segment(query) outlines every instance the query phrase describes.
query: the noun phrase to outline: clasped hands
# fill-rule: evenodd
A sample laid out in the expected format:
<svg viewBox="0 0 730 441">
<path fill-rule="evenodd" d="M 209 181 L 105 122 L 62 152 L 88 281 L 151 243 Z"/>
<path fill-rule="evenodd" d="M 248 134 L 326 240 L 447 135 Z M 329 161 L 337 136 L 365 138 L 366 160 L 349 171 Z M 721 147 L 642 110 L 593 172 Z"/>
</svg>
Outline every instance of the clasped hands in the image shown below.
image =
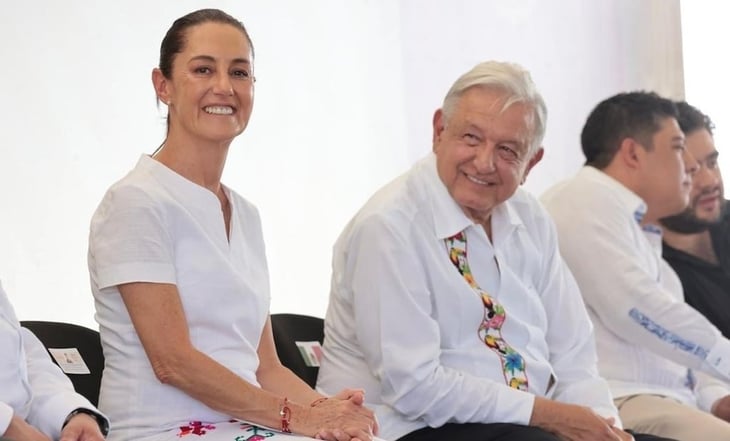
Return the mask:
<svg viewBox="0 0 730 441">
<path fill-rule="evenodd" d="M 310 409 L 309 419 L 319 429 L 315 435 L 315 439 L 330 441 L 372 441 L 378 430 L 378 426 L 374 412 L 364 406 L 365 395 L 363 389 L 345 389 L 326 400 L 320 401 Z"/>
</svg>

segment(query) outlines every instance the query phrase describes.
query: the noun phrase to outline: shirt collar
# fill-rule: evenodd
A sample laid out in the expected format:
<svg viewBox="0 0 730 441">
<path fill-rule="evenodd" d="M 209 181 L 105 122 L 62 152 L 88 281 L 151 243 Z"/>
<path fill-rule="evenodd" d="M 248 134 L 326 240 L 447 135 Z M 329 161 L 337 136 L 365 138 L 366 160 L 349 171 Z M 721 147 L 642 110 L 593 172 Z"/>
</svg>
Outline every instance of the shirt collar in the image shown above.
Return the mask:
<svg viewBox="0 0 730 441">
<path fill-rule="evenodd" d="M 424 174 L 429 191 L 427 193 L 431 203 L 435 236 L 440 239 L 445 239 L 458 233 L 475 224 L 464 212 L 449 193 L 447 188 L 439 176 L 436 165 L 436 155 L 432 153 L 422 161 L 422 166 L 426 169 Z M 493 232 L 501 234 L 509 231 L 518 226 L 522 225 L 522 221 L 513 207 L 507 201 L 498 205 L 493 209 L 491 217 Z"/>
<path fill-rule="evenodd" d="M 617 180 L 605 173 L 591 166 L 584 166 L 579 173 L 585 179 L 599 183 L 610 189 L 613 194 L 619 201 L 621 207 L 625 209 L 626 213 L 630 215 L 640 224 L 647 211 L 647 206 L 643 199 L 630 190 Z"/>
<path fill-rule="evenodd" d="M 201 203 L 219 203 L 216 195 L 208 189 L 186 178 L 150 156 L 142 153 L 137 166 L 147 172 L 165 188 L 175 194 L 181 188 L 185 188 L 186 192 L 185 197 Z M 221 183 L 224 192 L 229 196 L 229 191 L 225 185 Z"/>
</svg>

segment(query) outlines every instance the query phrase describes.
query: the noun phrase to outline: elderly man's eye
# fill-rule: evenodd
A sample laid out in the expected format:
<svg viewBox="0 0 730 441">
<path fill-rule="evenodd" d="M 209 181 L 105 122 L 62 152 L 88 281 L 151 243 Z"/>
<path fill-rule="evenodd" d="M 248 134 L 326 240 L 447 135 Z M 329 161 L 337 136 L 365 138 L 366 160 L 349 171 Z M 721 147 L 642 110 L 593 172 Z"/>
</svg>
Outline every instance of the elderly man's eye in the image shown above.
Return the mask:
<svg viewBox="0 0 730 441">
<path fill-rule="evenodd" d="M 508 159 L 517 159 L 519 155 L 518 154 L 516 150 L 511 147 L 507 145 L 500 145 L 498 148 L 502 156 Z"/>
<path fill-rule="evenodd" d="M 467 133 L 463 135 L 463 138 L 468 145 L 477 145 L 480 141 L 479 136 L 478 138 L 475 134 Z"/>
</svg>

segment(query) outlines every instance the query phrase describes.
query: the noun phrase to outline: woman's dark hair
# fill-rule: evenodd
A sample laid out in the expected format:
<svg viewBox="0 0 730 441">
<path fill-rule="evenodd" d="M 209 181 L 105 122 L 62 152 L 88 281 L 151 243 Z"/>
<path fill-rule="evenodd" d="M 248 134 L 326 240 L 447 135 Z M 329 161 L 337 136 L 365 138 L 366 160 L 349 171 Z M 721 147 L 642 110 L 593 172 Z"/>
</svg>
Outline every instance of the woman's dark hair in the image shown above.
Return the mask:
<svg viewBox="0 0 730 441">
<path fill-rule="evenodd" d="M 248 43 L 251 51 L 252 59 L 254 56 L 254 48 L 250 37 L 243 23 L 230 15 L 218 9 L 201 9 L 185 15 L 175 20 L 163 39 L 160 48 L 159 68 L 165 78 L 172 79 L 172 68 L 175 56 L 183 51 L 186 43 L 186 37 L 188 29 L 197 25 L 211 22 L 231 25 L 241 31 Z M 168 113 L 166 118 L 168 134 L 170 126 L 170 117 Z M 154 156 L 164 145 L 164 140 L 151 156 Z M 159 98 L 157 98 L 157 104 L 159 109 Z"/>
<path fill-rule="evenodd" d="M 194 26 L 210 22 L 228 24 L 240 30 L 246 38 L 251 49 L 252 58 L 254 54 L 253 44 L 250 37 L 242 22 L 222 11 L 217 9 L 202 9 L 190 13 L 174 21 L 162 41 L 160 49 L 159 69 L 166 78 L 171 78 L 173 61 L 176 55 L 184 50 L 187 30 Z"/>
</svg>

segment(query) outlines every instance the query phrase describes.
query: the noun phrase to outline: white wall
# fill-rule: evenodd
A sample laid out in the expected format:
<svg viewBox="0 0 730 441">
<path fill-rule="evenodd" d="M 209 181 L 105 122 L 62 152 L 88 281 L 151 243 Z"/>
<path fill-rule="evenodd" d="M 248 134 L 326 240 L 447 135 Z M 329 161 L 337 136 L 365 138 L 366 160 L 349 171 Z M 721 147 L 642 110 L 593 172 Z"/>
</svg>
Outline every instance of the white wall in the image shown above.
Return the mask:
<svg viewBox="0 0 730 441">
<path fill-rule="evenodd" d="M 431 115 L 456 77 L 481 60 L 489 58 L 517 62 L 529 69 L 548 105 L 548 124 L 544 144 L 546 151 L 543 161 L 532 173 L 525 186 L 538 195 L 557 180 L 575 172 L 584 161 L 579 142 L 579 134 L 587 115 L 599 101 L 618 92 L 642 89 L 651 90 L 674 97 L 682 95 L 682 68 L 679 9 L 678 2 L 659 0 L 562 0 L 552 1 L 530 0 L 502 2 L 457 0 L 449 2 L 438 0 L 408 0 L 401 11 L 403 19 L 404 62 L 409 145 L 409 159 L 414 159 L 429 148 Z"/>
<path fill-rule="evenodd" d="M 249 128 L 233 145 L 223 180 L 257 205 L 261 211 L 272 281 L 272 311 L 324 315 L 327 300 L 331 246 L 345 223 L 371 193 L 429 150 L 431 117 L 453 79 L 479 61 L 492 58 L 519 62 L 530 68 L 550 107 L 545 159 L 528 181 L 528 188 L 538 193 L 556 180 L 574 172 L 582 162 L 577 137 L 584 118 L 597 101 L 622 90 L 651 89 L 674 96 L 682 95 L 682 80 L 678 0 L 639 0 L 488 1 L 478 0 L 308 0 L 248 1 L 132 0 L 121 2 L 27 0 L 6 5 L 0 18 L 3 64 L 0 117 L 0 275 L 21 319 L 63 320 L 95 327 L 86 266 L 87 223 L 105 189 L 132 167 L 142 153 L 151 153 L 164 136 L 163 118 L 156 108 L 149 78 L 162 36 L 174 18 L 199 7 L 218 6 L 245 21 L 256 47 L 256 105 Z"/>
<path fill-rule="evenodd" d="M 726 56 L 727 44 L 730 39 L 730 28 L 727 24 L 727 18 L 730 13 L 730 3 L 714 0 L 693 0 L 681 2 L 683 52 L 685 63 L 686 97 L 688 102 L 710 116 L 716 126 L 714 133 L 715 143 L 720 153 L 719 162 L 726 182 L 730 182 L 730 113 L 727 108 L 730 98 L 727 75 L 730 70 L 730 59 Z M 726 185 L 726 196 L 730 197 L 730 186 Z"/>
</svg>

